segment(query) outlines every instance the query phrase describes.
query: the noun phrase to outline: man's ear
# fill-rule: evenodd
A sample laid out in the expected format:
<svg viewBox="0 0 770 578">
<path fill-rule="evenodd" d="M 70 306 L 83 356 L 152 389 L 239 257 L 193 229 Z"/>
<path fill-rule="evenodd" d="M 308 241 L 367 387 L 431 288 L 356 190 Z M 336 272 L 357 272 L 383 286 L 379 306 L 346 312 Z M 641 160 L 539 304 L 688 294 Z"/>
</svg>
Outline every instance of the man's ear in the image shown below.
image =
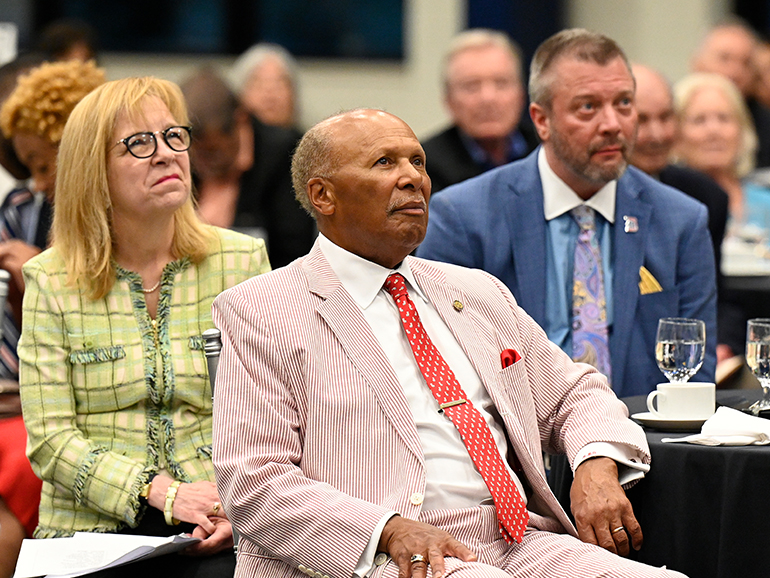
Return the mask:
<svg viewBox="0 0 770 578">
<path fill-rule="evenodd" d="M 541 142 L 547 142 L 550 138 L 550 120 L 546 110 L 542 105 L 535 103 L 531 103 L 529 107 L 530 116 L 532 120 Z"/>
<path fill-rule="evenodd" d="M 333 185 L 326 179 L 322 177 L 314 177 L 307 182 L 307 192 L 310 203 L 314 207 L 318 214 L 328 216 L 334 213 L 336 206 L 336 200 Z"/>
</svg>

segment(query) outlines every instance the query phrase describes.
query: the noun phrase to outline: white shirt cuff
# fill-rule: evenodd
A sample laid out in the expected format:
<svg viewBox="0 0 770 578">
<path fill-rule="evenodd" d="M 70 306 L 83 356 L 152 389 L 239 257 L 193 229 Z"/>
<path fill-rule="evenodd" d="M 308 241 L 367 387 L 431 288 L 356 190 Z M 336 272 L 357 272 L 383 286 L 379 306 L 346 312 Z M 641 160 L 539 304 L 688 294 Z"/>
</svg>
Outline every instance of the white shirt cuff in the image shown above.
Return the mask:
<svg viewBox="0 0 770 578">
<path fill-rule="evenodd" d="M 577 454 L 572 467 L 573 473 L 581 463 L 590 458 L 602 456 L 613 459 L 618 465 L 618 473 L 619 483 L 624 487 L 643 478 L 645 473 L 649 471 L 650 465 L 643 463 L 643 455 L 628 445 L 611 442 L 594 442 L 586 445 Z"/>
<path fill-rule="evenodd" d="M 370 574 L 374 569 L 374 560 L 381 534 L 387 522 L 394 516 L 399 515 L 394 511 L 390 511 L 385 514 L 374 528 L 369 542 L 362 554 L 354 570 L 353 576 L 357 578 L 364 578 Z"/>
</svg>

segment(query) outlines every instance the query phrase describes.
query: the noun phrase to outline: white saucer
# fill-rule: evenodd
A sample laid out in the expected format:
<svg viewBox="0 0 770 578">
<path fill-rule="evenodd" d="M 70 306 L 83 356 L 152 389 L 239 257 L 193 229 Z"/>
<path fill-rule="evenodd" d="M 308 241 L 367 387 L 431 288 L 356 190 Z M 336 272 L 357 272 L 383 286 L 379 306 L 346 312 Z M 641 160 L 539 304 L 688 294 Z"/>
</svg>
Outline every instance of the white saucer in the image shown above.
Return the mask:
<svg viewBox="0 0 770 578">
<path fill-rule="evenodd" d="M 643 425 L 649 427 L 665 431 L 698 431 L 707 419 L 668 419 L 657 416 L 650 412 L 643 412 L 631 415 L 631 418 L 639 422 Z"/>
</svg>

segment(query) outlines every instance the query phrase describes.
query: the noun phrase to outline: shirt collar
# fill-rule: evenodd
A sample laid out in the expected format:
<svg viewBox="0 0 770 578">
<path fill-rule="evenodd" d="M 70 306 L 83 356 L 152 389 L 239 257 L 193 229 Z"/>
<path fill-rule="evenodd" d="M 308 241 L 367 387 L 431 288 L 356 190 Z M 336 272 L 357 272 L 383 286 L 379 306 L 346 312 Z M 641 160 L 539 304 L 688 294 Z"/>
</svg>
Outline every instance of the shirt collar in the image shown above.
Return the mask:
<svg viewBox="0 0 770 578">
<path fill-rule="evenodd" d="M 591 207 L 600 214 L 610 223 L 614 223 L 617 180 L 611 181 L 605 185 L 589 199 L 585 201 L 576 194 L 551 168 L 546 157 L 545 149 L 541 147 L 538 153 L 538 167 L 543 190 L 545 220 L 549 221 L 565 213 L 582 204 Z"/>
<path fill-rule="evenodd" d="M 362 309 L 366 309 L 371 305 L 378 293 L 382 288 L 389 274 L 396 272 L 401 274 L 421 298 L 427 303 L 428 300 L 416 282 L 408 264 L 409 257 L 405 258 L 395 269 L 388 269 L 348 251 L 337 245 L 319 232 L 319 246 L 330 266 L 344 287 Z"/>
</svg>

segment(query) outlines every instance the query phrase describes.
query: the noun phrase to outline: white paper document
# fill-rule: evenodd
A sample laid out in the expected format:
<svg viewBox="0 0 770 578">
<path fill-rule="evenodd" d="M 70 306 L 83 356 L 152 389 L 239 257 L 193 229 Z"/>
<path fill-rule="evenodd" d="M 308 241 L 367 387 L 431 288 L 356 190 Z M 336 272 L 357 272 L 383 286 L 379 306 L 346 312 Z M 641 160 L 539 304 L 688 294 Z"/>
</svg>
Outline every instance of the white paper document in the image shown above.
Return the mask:
<svg viewBox="0 0 770 578">
<path fill-rule="evenodd" d="M 51 578 L 70 578 L 148 558 L 179 551 L 201 540 L 187 535 L 179 535 L 168 537 L 142 536 L 102 533 L 84 533 L 80 532 L 71 537 L 46 539 L 27 539 L 23 541 L 15 572 L 14 578 L 32 578 L 40 576 Z"/>
</svg>

